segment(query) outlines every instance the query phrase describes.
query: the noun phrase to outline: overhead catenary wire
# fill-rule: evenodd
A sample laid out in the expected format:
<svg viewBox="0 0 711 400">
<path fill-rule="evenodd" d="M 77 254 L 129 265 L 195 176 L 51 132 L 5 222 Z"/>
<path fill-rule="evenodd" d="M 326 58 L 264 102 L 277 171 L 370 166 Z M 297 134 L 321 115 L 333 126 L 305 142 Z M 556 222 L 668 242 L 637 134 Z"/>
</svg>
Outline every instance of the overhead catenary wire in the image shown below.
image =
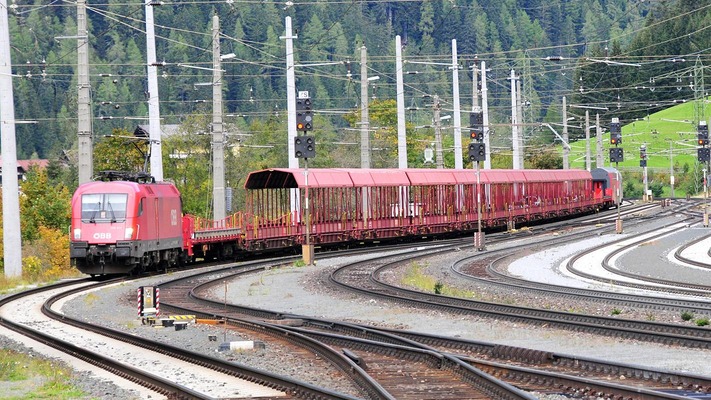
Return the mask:
<svg viewBox="0 0 711 400">
<path fill-rule="evenodd" d="M 322 77 L 340 80 L 347 79 L 337 74 L 333 74 L 326 70 L 319 70 L 315 71 L 311 71 L 305 72 L 306 75 Z M 269 57 L 273 57 L 275 64 L 254 63 L 254 65 L 261 66 L 268 66 L 271 68 L 284 68 L 277 65 L 280 61 L 278 57 L 270 53 L 263 53 Z M 620 88 L 612 89 L 614 88 L 603 88 L 599 86 L 595 88 L 595 93 L 604 93 L 605 91 L 620 90 Z M 220 4 L 217 2 L 175 2 L 172 4 Z M 425 95 L 425 92 L 420 90 L 417 86 L 409 84 L 407 88 Z M 434 56 L 415 55 L 411 57 L 415 58 L 419 57 L 436 59 L 438 57 L 445 57 L 443 56 Z M 679 16 L 673 16 L 665 20 L 656 22 L 657 24 L 666 21 L 671 21 Z M 269 45 L 265 43 L 259 44 L 252 44 L 252 49 L 256 49 L 260 45 Z M 208 34 L 204 32 L 195 32 L 188 30 L 183 31 L 203 35 Z M 303 2 L 305 3 L 298 3 L 305 6 L 311 4 L 317 4 L 317 2 Z M 252 78 L 259 75 L 244 75 L 240 78 Z M 705 9 L 707 6 L 703 6 L 695 10 L 690 11 L 690 13 Z M 495 82 L 497 80 L 492 79 L 493 84 L 500 85 L 502 89 L 504 88 L 503 84 Z M 546 48 L 549 49 L 555 49 L 563 47 L 561 46 L 551 46 Z M 255 4 L 258 2 L 244 2 L 238 1 L 235 3 L 242 3 L 246 4 L 250 3 Z M 432 82 L 436 84 L 444 85 L 448 82 Z M 662 62 L 663 60 L 658 59 L 647 62 Z M 510 52 L 501 53 L 505 56 L 508 54 L 513 54 L 513 50 Z M 135 67 L 143 67 L 144 65 L 137 63 Z M 556 94 L 551 93 L 549 98 L 554 98 Z M 267 101 L 277 101 L 280 99 L 270 99 Z M 571 44 L 565 46 L 572 46 L 579 45 L 581 44 Z M 543 47 L 531 50 L 546 49 L 544 46 Z M 140 76 L 140 74 L 134 75 L 124 75 L 127 76 Z M 125 3 L 126 6 L 135 5 L 133 4 Z M 383 60 L 391 59 L 392 57 L 383 58 Z M 347 2 L 333 2 L 336 3 L 341 3 L 345 4 Z M 98 5 L 94 5 L 94 9 L 97 6 L 103 6 L 100 4 Z M 383 72 L 377 72 L 381 75 L 384 76 Z M 632 103 L 623 103 L 621 104 L 634 104 Z M 171 28 L 165 27 L 168 29 L 174 29 L 176 28 Z M 443 98 L 443 103 L 447 100 Z M 279 4 L 278 2 L 274 2 L 274 4 Z M 497 98 L 493 97 L 491 98 L 495 100 Z M 190 76 L 188 75 L 179 75 L 182 76 Z M 206 49 L 200 49 L 207 51 Z M 496 109 L 493 106 L 492 109 Z"/>
</svg>

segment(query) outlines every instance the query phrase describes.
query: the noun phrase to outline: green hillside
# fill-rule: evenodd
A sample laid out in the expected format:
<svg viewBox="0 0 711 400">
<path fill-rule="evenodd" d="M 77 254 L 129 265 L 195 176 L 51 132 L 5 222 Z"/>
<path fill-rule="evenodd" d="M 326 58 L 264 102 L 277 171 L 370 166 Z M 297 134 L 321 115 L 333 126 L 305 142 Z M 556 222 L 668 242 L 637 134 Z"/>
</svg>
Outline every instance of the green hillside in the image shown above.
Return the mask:
<svg viewBox="0 0 711 400">
<path fill-rule="evenodd" d="M 623 148 L 625 153 L 624 157 L 625 161 L 619 164 L 620 169 L 639 168 L 640 154 L 640 146 L 644 144 L 647 148 L 648 168 L 669 170 L 672 156 L 674 165 L 693 165 L 697 162 L 696 127 L 693 121 L 694 117 L 694 102 L 687 102 L 658 112 L 640 120 L 628 122 L 622 121 L 622 143 L 619 147 Z M 585 168 L 585 140 L 571 143 L 570 164 L 572 168 Z M 610 139 L 609 128 L 609 121 L 600 122 L 605 127 L 603 137 L 603 152 L 605 165 L 610 165 L 609 158 Z M 595 166 L 594 146 L 595 142 L 595 128 L 591 132 L 591 149 L 593 166 Z"/>
</svg>

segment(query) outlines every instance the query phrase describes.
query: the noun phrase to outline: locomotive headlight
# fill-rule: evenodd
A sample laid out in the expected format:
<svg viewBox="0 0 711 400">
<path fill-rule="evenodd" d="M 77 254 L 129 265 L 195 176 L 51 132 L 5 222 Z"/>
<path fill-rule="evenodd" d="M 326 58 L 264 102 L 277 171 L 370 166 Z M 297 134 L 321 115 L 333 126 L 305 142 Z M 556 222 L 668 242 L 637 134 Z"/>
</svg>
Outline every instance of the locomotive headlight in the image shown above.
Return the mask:
<svg viewBox="0 0 711 400">
<path fill-rule="evenodd" d="M 132 239 L 133 232 L 133 228 L 129 227 L 127 228 L 125 228 L 125 234 L 124 239 L 128 239 L 126 240 Z"/>
<path fill-rule="evenodd" d="M 79 240 L 81 237 L 81 229 L 77 228 L 73 231 L 75 241 L 76 240 Z"/>
</svg>

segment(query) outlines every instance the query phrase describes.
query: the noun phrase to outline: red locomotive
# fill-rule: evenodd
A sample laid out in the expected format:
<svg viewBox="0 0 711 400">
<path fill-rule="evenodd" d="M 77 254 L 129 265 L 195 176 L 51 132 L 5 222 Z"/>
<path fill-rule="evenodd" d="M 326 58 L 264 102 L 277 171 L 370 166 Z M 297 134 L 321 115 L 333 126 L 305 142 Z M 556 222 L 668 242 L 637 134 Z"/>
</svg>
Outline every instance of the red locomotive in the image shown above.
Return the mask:
<svg viewBox="0 0 711 400">
<path fill-rule="evenodd" d="M 182 213 L 179 193 L 171 183 L 156 183 L 146 174 L 135 177 L 113 173 L 107 174 L 104 181 L 83 184 L 77 189 L 72 202 L 71 260 L 80 271 L 91 275 L 122 274 L 135 270 L 152 269 L 197 258 L 228 258 L 243 253 L 292 247 L 306 243 L 305 204 L 309 204 L 309 240 L 316 246 L 350 242 L 469 232 L 477 229 L 479 217 L 484 228 L 530 223 L 537 220 L 556 219 L 584 214 L 613 206 L 622 195 L 619 174 L 615 169 L 577 170 L 481 170 L 479 176 L 472 170 L 418 169 L 309 169 L 307 178 L 303 169 L 270 169 L 250 173 L 245 182 L 246 196 L 245 210 L 220 221 L 205 220 Z"/>
<path fill-rule="evenodd" d="M 103 181 L 96 181 L 81 185 L 75 193 L 72 200 L 72 212 L 70 256 L 80 271 L 93 275 L 125 273 L 135 268 L 144 269 L 162 262 L 176 264 L 183 251 L 182 208 L 180 194 L 173 184 L 167 183 L 155 183 L 149 175 L 131 175 L 114 172 L 105 172 L 102 177 Z"/>
</svg>

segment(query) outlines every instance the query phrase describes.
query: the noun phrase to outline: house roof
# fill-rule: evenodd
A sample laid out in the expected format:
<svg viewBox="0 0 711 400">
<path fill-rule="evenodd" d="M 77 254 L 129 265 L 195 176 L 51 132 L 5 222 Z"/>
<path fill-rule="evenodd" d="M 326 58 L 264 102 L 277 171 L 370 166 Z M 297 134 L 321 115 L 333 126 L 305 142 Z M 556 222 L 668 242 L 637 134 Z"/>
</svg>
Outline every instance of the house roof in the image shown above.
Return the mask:
<svg viewBox="0 0 711 400">
<path fill-rule="evenodd" d="M 49 160 L 43 159 L 33 159 L 31 160 L 17 160 L 18 170 L 20 167 L 23 171 L 27 171 L 32 165 L 36 165 L 41 168 L 45 168 L 49 165 Z M 2 157 L 0 157 L 0 170 L 2 166 Z"/>
</svg>

